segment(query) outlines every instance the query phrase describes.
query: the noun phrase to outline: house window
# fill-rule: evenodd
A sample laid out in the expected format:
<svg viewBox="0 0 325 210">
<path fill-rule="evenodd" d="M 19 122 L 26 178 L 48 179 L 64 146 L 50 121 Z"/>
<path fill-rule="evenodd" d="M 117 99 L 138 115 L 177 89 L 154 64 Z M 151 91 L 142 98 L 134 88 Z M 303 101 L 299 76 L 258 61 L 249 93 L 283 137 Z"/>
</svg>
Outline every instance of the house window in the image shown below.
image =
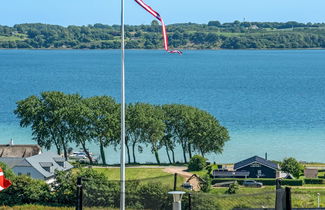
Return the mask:
<svg viewBox="0 0 325 210">
<path fill-rule="evenodd" d="M 60 166 L 65 168 L 65 162 L 63 161 L 59 161 L 56 163 Z"/>
<path fill-rule="evenodd" d="M 27 176 L 31 176 L 31 173 L 29 172 L 27 172 Z"/>
<path fill-rule="evenodd" d="M 257 176 L 258 178 L 262 176 L 262 171 L 260 170 L 257 171 Z"/>
<path fill-rule="evenodd" d="M 18 176 L 22 175 L 22 173 L 20 172 L 18 172 Z"/>
</svg>

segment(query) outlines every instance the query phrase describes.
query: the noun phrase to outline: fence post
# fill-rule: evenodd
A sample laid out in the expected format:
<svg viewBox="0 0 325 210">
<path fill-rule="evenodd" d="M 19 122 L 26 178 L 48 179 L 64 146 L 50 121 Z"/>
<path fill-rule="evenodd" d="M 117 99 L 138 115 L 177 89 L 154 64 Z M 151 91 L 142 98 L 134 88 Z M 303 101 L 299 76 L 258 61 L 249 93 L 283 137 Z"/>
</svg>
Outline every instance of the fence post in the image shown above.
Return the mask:
<svg viewBox="0 0 325 210">
<path fill-rule="evenodd" d="M 76 206 L 76 210 L 82 210 L 82 197 L 83 193 L 82 190 L 83 192 L 82 187 L 82 177 L 78 177 L 77 180 L 77 199 Z"/>
<path fill-rule="evenodd" d="M 276 179 L 276 189 L 281 189 L 281 180 L 280 179 Z"/>
<path fill-rule="evenodd" d="M 192 194 L 190 193 L 188 193 L 189 209 L 190 210 L 192 210 Z"/>
<path fill-rule="evenodd" d="M 174 189 L 172 190 L 176 191 L 177 183 L 177 173 L 175 173 L 174 176 Z"/>
<path fill-rule="evenodd" d="M 291 194 L 291 188 L 287 187 L 285 189 L 286 206 L 286 210 L 292 210 Z"/>
<path fill-rule="evenodd" d="M 275 210 L 284 210 L 286 206 L 285 191 L 286 190 L 281 187 L 281 180 L 277 179 L 276 182 L 276 195 L 275 206 Z"/>
</svg>

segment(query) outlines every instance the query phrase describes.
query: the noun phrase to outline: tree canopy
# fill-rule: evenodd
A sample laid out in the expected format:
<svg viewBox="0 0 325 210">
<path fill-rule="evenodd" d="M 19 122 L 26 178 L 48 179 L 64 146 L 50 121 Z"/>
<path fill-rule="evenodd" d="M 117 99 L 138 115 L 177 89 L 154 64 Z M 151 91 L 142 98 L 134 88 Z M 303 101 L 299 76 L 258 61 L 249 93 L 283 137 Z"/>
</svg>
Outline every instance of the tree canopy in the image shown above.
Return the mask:
<svg viewBox="0 0 325 210">
<path fill-rule="evenodd" d="M 37 96 L 31 96 L 23 100 L 17 102 L 17 107 L 14 112 L 20 120 L 21 127 L 31 127 L 34 140 L 42 147 L 46 149 L 50 149 L 54 146 L 59 154 L 63 153 L 66 158 L 68 158 L 68 149 L 70 145 L 74 145 L 83 149 L 92 164 L 92 157 L 88 149 L 90 144 L 97 144 L 99 147 L 101 162 L 106 165 L 105 148 L 110 146 L 115 149 L 119 148 L 120 138 L 120 106 L 112 97 L 106 96 L 98 96 L 87 98 L 82 97 L 77 94 L 67 94 L 60 92 L 55 91 L 51 92 L 44 92 Z M 175 148 L 179 145 L 182 149 L 185 164 L 192 157 L 192 153 L 200 154 L 203 156 L 209 153 L 222 153 L 225 142 L 229 140 L 229 135 L 227 129 L 220 125 L 217 119 L 207 112 L 191 106 L 177 104 L 163 105 L 155 105 L 144 103 L 135 103 L 126 105 L 126 142 L 128 162 L 131 163 L 131 146 L 132 150 L 133 162 L 136 163 L 136 148 L 140 153 L 145 148 L 149 148 L 154 155 L 158 164 L 160 164 L 159 150 L 164 148 L 170 163 L 175 163 Z"/>
<path fill-rule="evenodd" d="M 286 158 L 281 162 L 280 166 L 282 171 L 289 173 L 291 173 L 295 178 L 299 178 L 300 175 L 303 171 L 303 165 L 298 162 L 295 158 L 289 157 L 291 158 Z"/>
</svg>

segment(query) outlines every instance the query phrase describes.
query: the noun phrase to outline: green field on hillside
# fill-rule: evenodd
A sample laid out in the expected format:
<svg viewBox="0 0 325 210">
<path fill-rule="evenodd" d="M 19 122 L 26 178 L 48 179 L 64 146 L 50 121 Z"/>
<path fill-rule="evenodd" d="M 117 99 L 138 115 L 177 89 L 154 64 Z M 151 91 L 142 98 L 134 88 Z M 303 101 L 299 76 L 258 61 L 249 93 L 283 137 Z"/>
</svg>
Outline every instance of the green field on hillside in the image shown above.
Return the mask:
<svg viewBox="0 0 325 210">
<path fill-rule="evenodd" d="M 15 41 L 24 40 L 22 38 L 15 36 L 0 36 L 0 42 L 7 41 Z"/>
</svg>

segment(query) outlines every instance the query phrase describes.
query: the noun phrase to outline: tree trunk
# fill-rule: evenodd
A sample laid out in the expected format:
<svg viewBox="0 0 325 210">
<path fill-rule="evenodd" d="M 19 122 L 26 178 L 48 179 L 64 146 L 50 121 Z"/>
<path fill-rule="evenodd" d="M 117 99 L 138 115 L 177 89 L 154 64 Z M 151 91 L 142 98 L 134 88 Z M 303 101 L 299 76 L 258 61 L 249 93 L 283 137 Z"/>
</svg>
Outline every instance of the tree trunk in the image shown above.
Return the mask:
<svg viewBox="0 0 325 210">
<path fill-rule="evenodd" d="M 66 143 L 65 144 L 64 139 L 65 138 L 61 137 L 61 142 L 63 147 L 64 155 L 66 162 L 68 160 L 68 156 L 67 152 Z"/>
<path fill-rule="evenodd" d="M 170 164 L 172 164 L 170 156 L 168 151 L 168 147 L 169 146 L 165 145 L 167 156 Z"/>
<path fill-rule="evenodd" d="M 186 152 L 186 148 L 183 144 L 182 147 L 183 151 L 184 163 L 187 163 Z"/>
<path fill-rule="evenodd" d="M 57 154 L 60 155 L 61 155 L 61 148 L 57 147 Z"/>
<path fill-rule="evenodd" d="M 130 156 L 130 151 L 129 146 L 126 142 L 125 146 L 126 145 L 127 152 L 128 158 L 128 162 L 130 165 L 131 161 Z"/>
<path fill-rule="evenodd" d="M 200 150 L 202 157 L 204 157 L 204 154 L 202 150 Z"/>
<path fill-rule="evenodd" d="M 188 144 L 188 145 L 189 158 L 191 159 L 192 157 L 191 144 Z"/>
<path fill-rule="evenodd" d="M 86 148 L 85 142 L 82 142 L 81 144 L 83 149 L 87 156 L 89 160 L 91 165 L 93 164 L 93 161 L 91 156 L 89 152 Z"/>
<path fill-rule="evenodd" d="M 56 139 L 55 136 L 51 130 L 50 133 L 52 137 L 57 150 L 57 154 L 60 155 L 61 155 L 61 149 L 58 139 L 57 141 L 57 137 Z"/>
<path fill-rule="evenodd" d="M 135 164 L 136 163 L 135 150 L 136 142 L 133 142 L 132 146 L 133 158 L 133 163 Z"/>
<path fill-rule="evenodd" d="M 154 151 L 156 159 L 158 165 L 160 165 L 160 161 L 158 151 L 156 150 Z"/>
<path fill-rule="evenodd" d="M 173 164 L 175 164 L 175 154 L 173 149 L 171 149 L 172 154 Z"/>
<path fill-rule="evenodd" d="M 102 140 L 102 138 L 98 139 L 100 140 L 100 152 L 103 165 L 106 165 L 106 160 L 105 155 L 104 148 Z"/>
<path fill-rule="evenodd" d="M 56 146 L 58 156 L 59 155 L 61 155 L 61 149 L 58 144 L 57 141 L 54 141 L 55 146 Z"/>
</svg>

